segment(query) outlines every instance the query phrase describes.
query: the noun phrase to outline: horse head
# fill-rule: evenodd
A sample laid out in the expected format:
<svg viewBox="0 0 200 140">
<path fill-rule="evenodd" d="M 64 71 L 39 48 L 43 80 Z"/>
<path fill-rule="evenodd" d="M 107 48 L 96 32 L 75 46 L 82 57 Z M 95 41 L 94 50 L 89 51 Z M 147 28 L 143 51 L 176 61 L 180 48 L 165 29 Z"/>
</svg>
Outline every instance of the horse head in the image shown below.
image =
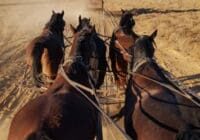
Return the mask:
<svg viewBox="0 0 200 140">
<path fill-rule="evenodd" d="M 83 61 L 86 65 L 89 65 L 90 58 L 92 58 L 96 50 L 96 45 L 94 45 L 94 42 L 93 37 L 95 34 L 95 28 L 94 26 L 90 27 L 86 27 L 88 26 L 84 27 L 83 28 L 83 29 L 79 31 L 78 32 L 77 28 L 72 27 L 75 29 L 74 32 L 74 39 L 70 54 L 70 57 L 81 57 Z"/>
<path fill-rule="evenodd" d="M 48 23 L 46 24 L 45 29 L 48 29 L 53 32 L 55 31 L 56 32 L 62 32 L 64 31 L 65 23 L 64 18 L 63 20 L 64 15 L 64 11 L 63 10 L 60 14 L 59 12 L 57 13 L 54 11 L 52 11 L 52 14 L 50 19 Z"/>
<path fill-rule="evenodd" d="M 157 35 L 157 30 L 156 30 L 149 36 L 150 35 L 145 35 L 141 36 L 137 39 L 133 48 L 133 55 L 132 59 L 133 63 L 133 66 L 137 63 L 143 60 L 152 59 L 154 56 L 155 49 L 154 46 L 155 43 L 154 40 Z"/>
<path fill-rule="evenodd" d="M 78 21 L 79 22 L 77 26 L 75 27 L 74 28 L 71 24 L 70 26 L 73 33 L 79 32 L 80 31 L 85 27 L 92 28 L 92 26 L 90 22 L 90 18 L 85 18 L 87 17 L 82 18 L 80 14 L 79 16 Z"/>
<path fill-rule="evenodd" d="M 132 30 L 133 26 L 135 25 L 135 21 L 134 21 L 132 12 L 129 10 L 123 10 L 122 8 L 121 12 L 122 10 L 122 13 L 119 25 L 120 25 L 120 27 L 127 29 Z"/>
</svg>

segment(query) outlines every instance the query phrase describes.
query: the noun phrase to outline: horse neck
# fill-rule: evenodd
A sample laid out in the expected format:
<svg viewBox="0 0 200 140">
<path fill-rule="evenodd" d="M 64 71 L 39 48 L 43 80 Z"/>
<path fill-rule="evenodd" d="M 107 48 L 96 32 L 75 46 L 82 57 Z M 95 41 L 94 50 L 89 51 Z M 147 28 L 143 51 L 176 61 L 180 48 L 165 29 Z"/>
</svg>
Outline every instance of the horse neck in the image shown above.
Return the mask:
<svg viewBox="0 0 200 140">
<path fill-rule="evenodd" d="M 50 30 L 53 34 L 57 35 L 60 39 L 64 41 L 64 38 L 63 31 L 59 30 Z"/>
<path fill-rule="evenodd" d="M 59 30 L 54 28 L 50 26 L 46 26 L 45 28 L 44 26 L 43 33 L 49 32 L 51 34 L 56 35 L 59 39 L 63 40 L 64 43 L 64 35 L 62 30 Z"/>
<path fill-rule="evenodd" d="M 135 72 L 140 74 L 143 75 L 144 75 L 150 78 L 160 82 L 166 82 L 167 80 L 159 67 L 155 62 L 150 62 L 152 61 L 144 63 L 140 68 L 137 68 L 139 69 Z M 150 84 L 154 85 L 158 85 L 157 84 L 151 81 L 140 76 L 135 76 L 134 79 L 139 85 L 143 86 L 152 85 Z"/>
<path fill-rule="evenodd" d="M 132 28 L 129 28 L 125 26 L 120 26 L 119 29 L 120 29 L 125 33 L 123 34 L 132 35 L 133 31 Z"/>
<path fill-rule="evenodd" d="M 72 45 L 71 49 L 69 53 L 69 57 L 72 57 L 77 56 L 77 51 L 78 47 L 77 49 L 78 43 L 78 35 L 76 34 L 75 33 L 74 38 L 72 44 Z"/>
<path fill-rule="evenodd" d="M 119 26 L 119 27 L 115 32 L 115 33 L 119 31 L 123 32 L 125 35 L 132 36 L 132 37 L 135 41 L 139 36 L 134 32 L 132 28 L 125 27 L 121 26 Z"/>
</svg>

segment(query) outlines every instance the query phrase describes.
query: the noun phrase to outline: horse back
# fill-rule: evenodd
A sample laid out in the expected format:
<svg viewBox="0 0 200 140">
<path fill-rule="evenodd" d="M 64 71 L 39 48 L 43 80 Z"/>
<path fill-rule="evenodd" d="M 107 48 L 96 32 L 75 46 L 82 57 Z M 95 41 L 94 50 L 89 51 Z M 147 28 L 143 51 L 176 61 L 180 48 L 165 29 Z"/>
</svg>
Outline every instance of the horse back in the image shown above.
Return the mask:
<svg viewBox="0 0 200 140">
<path fill-rule="evenodd" d="M 49 77 L 55 77 L 57 73 L 58 67 L 61 62 L 64 55 L 64 54 L 61 42 L 52 35 L 45 33 L 33 39 L 28 45 L 26 49 L 26 61 L 28 65 L 32 67 L 32 63 L 34 58 L 34 55 L 37 56 L 39 54 L 34 54 L 34 51 L 34 50 L 38 49 L 37 53 L 41 53 L 40 63 L 42 64 L 42 73 Z"/>
<path fill-rule="evenodd" d="M 131 34 L 126 34 L 121 30 L 120 29 L 116 31 L 115 34 L 116 39 L 122 47 L 126 49 L 127 50 L 134 45 L 136 38 Z M 115 44 L 116 49 L 117 48 L 119 48 L 121 47 L 117 44 Z"/>
</svg>

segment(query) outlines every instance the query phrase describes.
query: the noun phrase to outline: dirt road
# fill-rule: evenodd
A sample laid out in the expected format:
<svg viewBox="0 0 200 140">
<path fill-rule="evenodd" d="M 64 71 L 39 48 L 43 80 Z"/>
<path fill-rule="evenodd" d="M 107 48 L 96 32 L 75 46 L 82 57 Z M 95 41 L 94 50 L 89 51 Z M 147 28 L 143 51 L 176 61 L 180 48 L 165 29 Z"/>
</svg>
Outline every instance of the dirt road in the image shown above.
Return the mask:
<svg viewBox="0 0 200 140">
<path fill-rule="evenodd" d="M 25 0 L 0 0 L 0 136 L 1 140 L 6 140 L 8 130 L 11 119 L 16 111 L 24 105 L 28 101 L 32 99 L 38 95 L 37 90 L 32 88 L 29 76 L 26 76 L 25 81 L 23 76 L 26 69 L 26 66 L 24 62 L 25 46 L 29 40 L 38 35 L 49 18 L 53 9 L 58 11 L 65 10 L 65 16 L 66 22 L 69 26 L 69 23 L 75 24 L 79 14 L 86 16 L 90 16 L 96 25 L 97 30 L 104 34 L 111 35 L 113 28 L 110 18 L 104 16 L 105 20 L 101 17 L 99 11 L 93 12 L 91 10 L 87 10 L 87 3 L 81 0 L 77 1 L 65 0 L 29 0 L 28 2 Z M 178 78 L 182 82 L 196 94 L 200 93 L 200 53 L 199 49 L 200 43 L 200 28 L 198 24 L 200 21 L 200 9 L 196 9 L 187 5 L 175 6 L 171 6 L 170 9 L 165 9 L 168 7 L 158 7 L 145 4 L 149 8 L 141 9 L 142 11 L 139 15 L 135 17 L 136 23 L 135 31 L 139 34 L 150 34 L 154 29 L 158 29 L 158 36 L 156 39 L 157 47 L 156 52 L 156 56 L 158 63 Z M 138 8 L 137 3 L 135 4 L 130 3 L 130 0 L 124 1 L 123 3 L 118 0 L 113 4 L 114 0 L 112 0 L 106 3 L 106 8 L 114 11 L 119 10 L 122 6 L 125 8 Z M 70 34 L 67 27 L 65 34 Z M 118 21 L 118 16 L 116 15 L 114 20 Z"/>
</svg>

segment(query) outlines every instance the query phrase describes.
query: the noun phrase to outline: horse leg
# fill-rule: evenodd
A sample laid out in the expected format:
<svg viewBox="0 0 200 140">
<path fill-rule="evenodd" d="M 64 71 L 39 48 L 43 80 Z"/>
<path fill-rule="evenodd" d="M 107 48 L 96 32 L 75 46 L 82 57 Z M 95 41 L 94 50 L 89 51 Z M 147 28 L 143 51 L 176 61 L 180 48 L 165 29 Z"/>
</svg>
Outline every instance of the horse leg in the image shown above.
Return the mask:
<svg viewBox="0 0 200 140">
<path fill-rule="evenodd" d="M 44 50 L 42 46 L 40 44 L 36 44 L 35 48 L 34 48 L 32 56 L 33 56 L 32 67 L 32 73 L 34 82 L 37 87 L 40 87 L 42 83 L 43 84 L 42 80 L 39 78 L 39 74 L 42 72 L 42 67 L 41 60 L 42 54 Z"/>
<path fill-rule="evenodd" d="M 115 38 L 114 33 L 111 39 L 110 45 L 109 49 L 110 47 L 109 51 L 109 55 L 111 62 L 111 66 L 112 70 L 115 80 L 118 80 L 119 79 L 116 73 L 117 73 L 116 65 L 117 61 L 117 60 L 116 56 L 117 58 L 116 54 L 117 55 L 114 49 L 115 45 Z"/>
<path fill-rule="evenodd" d="M 103 140 L 102 127 L 101 113 L 99 112 L 96 114 L 98 115 L 97 126 L 97 133 L 96 140 Z"/>
<path fill-rule="evenodd" d="M 100 112 L 96 110 L 95 112 L 96 120 L 96 140 L 103 140 L 102 125 L 101 113 Z M 95 101 L 95 103 L 99 106 L 98 100 L 97 102 L 95 95 L 94 97 L 93 95 L 93 101 Z"/>
<path fill-rule="evenodd" d="M 100 60 L 99 64 L 98 65 L 98 69 L 100 70 L 98 75 L 98 79 L 96 87 L 98 90 L 102 84 L 103 84 L 106 73 L 106 71 L 107 63 L 105 59 L 104 60 Z"/>
<path fill-rule="evenodd" d="M 137 139 L 137 135 L 135 130 L 133 126 L 132 114 L 133 114 L 136 102 L 137 102 L 137 98 L 138 97 L 134 96 L 134 94 L 131 87 L 132 87 L 132 80 L 129 80 L 127 87 L 127 89 L 125 93 L 125 99 L 124 114 L 124 120 L 125 130 L 127 134 L 135 140 Z"/>
</svg>

